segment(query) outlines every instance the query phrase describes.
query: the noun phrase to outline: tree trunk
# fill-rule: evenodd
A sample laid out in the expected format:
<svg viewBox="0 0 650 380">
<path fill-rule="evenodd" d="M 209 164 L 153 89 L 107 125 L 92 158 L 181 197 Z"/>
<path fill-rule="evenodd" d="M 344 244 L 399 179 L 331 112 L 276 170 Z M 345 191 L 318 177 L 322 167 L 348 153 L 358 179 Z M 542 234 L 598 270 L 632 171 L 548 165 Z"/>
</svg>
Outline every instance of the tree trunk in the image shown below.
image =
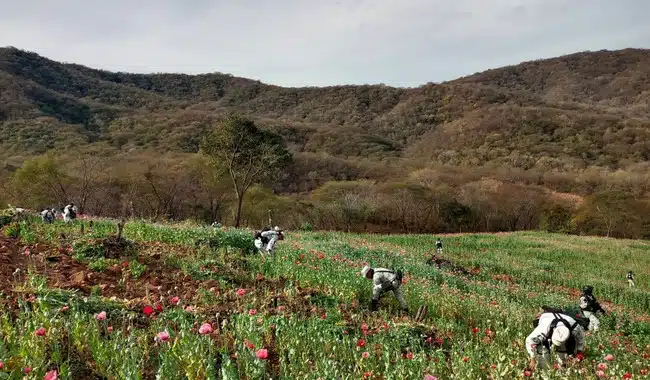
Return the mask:
<svg viewBox="0 0 650 380">
<path fill-rule="evenodd" d="M 243 192 L 239 194 L 238 195 L 236 217 L 235 224 L 235 228 L 239 228 L 240 226 L 241 217 L 241 213 L 244 195 Z"/>
<path fill-rule="evenodd" d="M 81 214 L 85 214 L 86 205 L 87 201 L 87 195 L 85 191 L 85 189 L 82 193 L 81 204 L 80 202 L 79 213 Z"/>
</svg>

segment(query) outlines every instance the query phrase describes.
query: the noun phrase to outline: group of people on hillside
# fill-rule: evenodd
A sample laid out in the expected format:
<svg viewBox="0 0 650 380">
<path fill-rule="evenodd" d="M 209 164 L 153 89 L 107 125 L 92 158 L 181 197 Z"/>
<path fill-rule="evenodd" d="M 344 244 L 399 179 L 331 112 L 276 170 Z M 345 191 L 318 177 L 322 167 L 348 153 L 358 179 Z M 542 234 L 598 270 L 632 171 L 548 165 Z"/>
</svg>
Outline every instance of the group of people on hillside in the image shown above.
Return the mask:
<svg viewBox="0 0 650 380">
<path fill-rule="evenodd" d="M 70 203 L 64 207 L 61 211 L 63 216 L 64 222 L 68 223 L 76 219 L 78 210 L 74 203 Z M 41 218 L 45 223 L 49 224 L 53 223 L 56 218 L 57 212 L 58 210 L 53 207 L 51 208 L 45 208 L 40 212 Z"/>
</svg>

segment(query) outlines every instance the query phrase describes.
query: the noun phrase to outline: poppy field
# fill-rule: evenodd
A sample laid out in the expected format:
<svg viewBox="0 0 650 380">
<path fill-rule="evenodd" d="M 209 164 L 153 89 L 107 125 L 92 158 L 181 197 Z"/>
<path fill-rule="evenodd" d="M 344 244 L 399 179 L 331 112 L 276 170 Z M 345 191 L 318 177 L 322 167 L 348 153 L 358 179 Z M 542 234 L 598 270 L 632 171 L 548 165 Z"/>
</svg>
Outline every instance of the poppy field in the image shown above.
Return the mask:
<svg viewBox="0 0 650 380">
<path fill-rule="evenodd" d="M 133 221 L 125 223 L 122 238 L 117 238 L 116 221 L 96 219 L 46 225 L 34 217 L 6 224 L 0 233 L 0 379 L 525 379 L 647 379 L 650 368 L 650 300 L 648 293 L 650 270 L 650 242 L 530 232 L 499 234 L 415 235 L 364 235 L 343 233 L 287 231 L 273 256 L 261 257 L 254 249 L 251 231 L 182 224 L 169 225 Z M 523 342 L 532 329 L 532 322 L 543 305 L 559 307 L 577 306 L 581 287 L 593 284 L 594 293 L 609 314 L 601 318 L 601 330 L 587 333 L 584 357 L 574 358 L 565 367 L 531 372 Z M 404 270 L 402 290 L 411 311 L 404 313 L 390 293 L 382 298 L 379 312 L 369 311 L 372 284 L 358 273 L 366 265 Z M 445 248 L 438 261 L 430 262 L 436 237 L 441 237 Z M 636 273 L 636 288 L 629 288 L 624 276 L 629 269 Z M 425 304 L 427 313 L 416 319 L 416 311 Z"/>
</svg>

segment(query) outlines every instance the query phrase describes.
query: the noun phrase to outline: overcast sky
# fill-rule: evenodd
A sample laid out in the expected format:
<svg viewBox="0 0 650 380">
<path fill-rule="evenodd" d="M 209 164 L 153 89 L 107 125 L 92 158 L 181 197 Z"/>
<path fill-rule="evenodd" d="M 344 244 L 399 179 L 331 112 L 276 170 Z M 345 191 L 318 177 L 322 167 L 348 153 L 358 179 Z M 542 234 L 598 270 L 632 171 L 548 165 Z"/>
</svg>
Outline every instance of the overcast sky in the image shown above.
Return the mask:
<svg viewBox="0 0 650 380">
<path fill-rule="evenodd" d="M 650 0 L 108 0 L 0 0 L 0 46 L 12 46 L 36 52 L 49 58 L 115 71 L 204 73 L 217 71 L 287 86 L 380 83 L 398 86 L 416 86 L 429 82 L 440 82 L 487 69 L 539 58 L 547 58 L 579 51 L 633 47 L 650 48 Z"/>
</svg>

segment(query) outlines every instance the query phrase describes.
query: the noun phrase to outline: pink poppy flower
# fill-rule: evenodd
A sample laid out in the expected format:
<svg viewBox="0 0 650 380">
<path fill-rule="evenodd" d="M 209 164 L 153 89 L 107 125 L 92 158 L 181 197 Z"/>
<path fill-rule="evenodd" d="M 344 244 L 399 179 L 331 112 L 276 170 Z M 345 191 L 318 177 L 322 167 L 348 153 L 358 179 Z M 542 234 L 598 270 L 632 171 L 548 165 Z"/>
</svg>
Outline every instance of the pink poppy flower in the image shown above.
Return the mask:
<svg viewBox="0 0 650 380">
<path fill-rule="evenodd" d="M 246 294 L 246 290 L 242 288 L 241 288 L 236 291 L 238 292 L 236 292 L 238 296 L 244 296 Z"/>
<path fill-rule="evenodd" d="M 53 370 L 48 372 L 44 375 L 43 380 L 57 380 L 58 378 L 58 374 L 56 370 Z"/>
<path fill-rule="evenodd" d="M 255 309 L 250 309 L 248 313 L 251 317 L 252 316 L 257 314 L 257 310 Z"/>
<path fill-rule="evenodd" d="M 99 321 L 103 321 L 106 320 L 107 316 L 106 312 L 104 311 L 101 312 L 95 315 L 95 319 Z"/>
<path fill-rule="evenodd" d="M 212 333 L 213 330 L 211 325 L 209 323 L 205 323 L 200 326 L 199 331 L 200 334 L 205 335 Z"/>
<path fill-rule="evenodd" d="M 285 306 L 284 305 L 280 305 L 278 308 L 279 311 L 283 311 L 285 310 Z"/>
<path fill-rule="evenodd" d="M 607 364 L 603 363 L 599 363 L 597 366 L 598 370 L 600 370 L 604 371 L 608 369 L 608 368 Z"/>
<path fill-rule="evenodd" d="M 604 371 L 600 370 L 599 370 L 595 372 L 596 376 L 601 377 L 599 378 L 604 378 L 606 375 Z"/>
<path fill-rule="evenodd" d="M 179 297 L 175 296 L 170 298 L 170 303 L 171 305 L 175 305 L 179 303 L 180 300 Z"/>
<path fill-rule="evenodd" d="M 65 305 L 67 306 L 63 306 L 60 310 L 63 312 L 67 311 L 68 309 L 69 311 L 69 306 Z"/>
<path fill-rule="evenodd" d="M 256 357 L 261 360 L 264 360 L 268 358 L 268 350 L 266 349 L 261 349 L 256 352 Z"/>
<path fill-rule="evenodd" d="M 47 331 L 44 327 L 41 327 L 35 331 L 35 335 L 40 336 L 45 336 Z"/>
<path fill-rule="evenodd" d="M 113 331 L 113 326 L 107 326 L 107 331 L 108 333 L 112 333 Z"/>
<path fill-rule="evenodd" d="M 366 351 L 362 353 L 362 358 L 365 359 L 369 358 L 370 355 L 369 352 Z"/>
<path fill-rule="evenodd" d="M 25 374 L 29 374 L 32 370 L 33 369 L 29 367 L 25 367 L 23 370 L 24 375 Z"/>
<path fill-rule="evenodd" d="M 527 370 L 525 371 L 524 372 L 524 376 L 526 377 L 530 377 L 532 376 L 532 372 Z"/>
<path fill-rule="evenodd" d="M 158 332 L 156 336 L 157 338 L 158 339 L 163 342 L 167 342 L 169 339 L 169 335 L 167 331 L 160 331 L 162 332 Z"/>
<path fill-rule="evenodd" d="M 614 360 L 614 356 L 611 354 L 607 354 L 609 355 L 606 355 L 604 359 L 607 361 L 612 361 Z"/>
<path fill-rule="evenodd" d="M 1 360 L 0 363 L 0 370 L 4 368 L 4 364 Z"/>
<path fill-rule="evenodd" d="M 406 355 L 406 357 L 408 360 L 412 360 L 414 358 L 414 354 L 412 352 L 408 352 Z"/>
</svg>

